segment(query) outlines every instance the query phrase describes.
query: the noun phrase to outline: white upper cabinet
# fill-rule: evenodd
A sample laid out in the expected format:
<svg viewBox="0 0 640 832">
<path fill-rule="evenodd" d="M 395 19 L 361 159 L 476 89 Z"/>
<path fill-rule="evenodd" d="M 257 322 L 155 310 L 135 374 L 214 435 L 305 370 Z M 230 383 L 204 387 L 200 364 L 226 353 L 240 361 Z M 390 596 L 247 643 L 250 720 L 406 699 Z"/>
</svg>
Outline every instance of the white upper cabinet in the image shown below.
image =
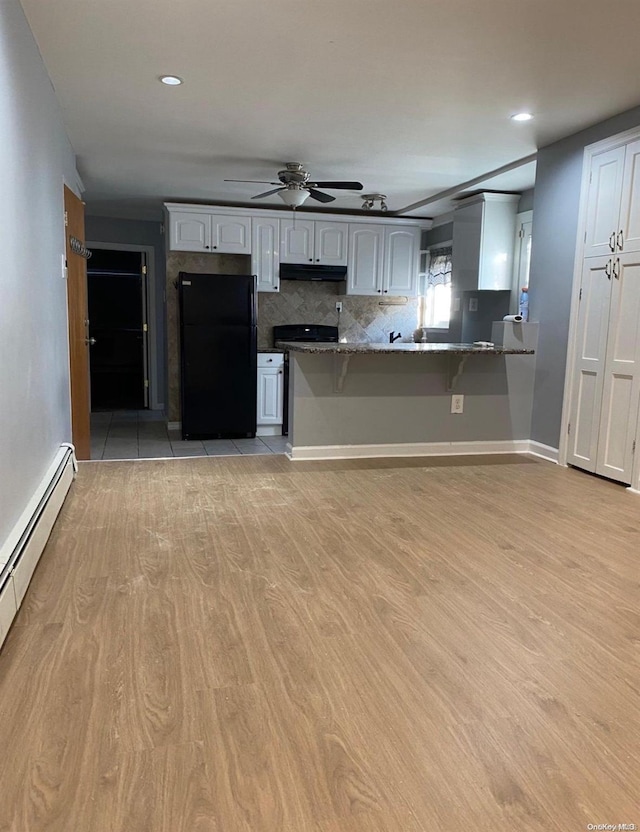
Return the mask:
<svg viewBox="0 0 640 832">
<path fill-rule="evenodd" d="M 515 195 L 483 193 L 461 201 L 454 212 L 453 237 L 452 284 L 456 292 L 471 290 L 511 290 L 517 205 L 519 197 Z"/>
<path fill-rule="evenodd" d="M 417 292 L 417 277 L 419 266 L 419 258 L 421 229 L 413 227 L 392 227 L 385 227 L 384 257 L 383 294 L 396 295 L 415 296 Z"/>
<path fill-rule="evenodd" d="M 200 213 L 183 212 L 171 211 L 170 216 L 170 250 L 202 252 L 210 251 L 211 241 L 211 221 L 210 216 Z"/>
<path fill-rule="evenodd" d="M 626 147 L 624 171 L 622 186 L 622 195 L 620 215 L 620 230 L 617 240 L 618 251 L 631 252 L 640 252 L 640 139 L 629 143 Z"/>
<path fill-rule="evenodd" d="M 348 224 L 338 222 L 324 222 L 316 221 L 314 231 L 314 263 L 324 265 L 347 266 L 348 235 Z"/>
<path fill-rule="evenodd" d="M 179 251 L 212 252 L 232 254 L 251 254 L 251 218 L 208 214 L 207 212 L 170 211 L 170 249 Z"/>
<path fill-rule="evenodd" d="M 306 264 L 314 262 L 314 221 L 295 218 L 294 220 L 280 220 L 281 232 L 280 262 L 290 264 Z"/>
<path fill-rule="evenodd" d="M 280 219 L 265 217 L 254 217 L 252 224 L 252 271 L 257 277 L 257 291 L 279 292 L 280 234 Z"/>
<path fill-rule="evenodd" d="M 281 262 L 290 264 L 347 265 L 348 224 L 333 221 L 327 222 L 308 220 L 302 220 L 297 218 L 293 220 L 281 220 Z"/>
<path fill-rule="evenodd" d="M 251 254 L 251 217 L 222 216 L 211 215 L 211 250 L 219 253 L 236 254 Z"/>
<path fill-rule="evenodd" d="M 353 295 L 369 295 L 382 294 L 383 264 L 383 254 L 385 230 L 384 226 L 370 224 L 349 224 L 349 239 L 347 293 Z"/>
<path fill-rule="evenodd" d="M 416 296 L 421 228 L 409 226 L 383 226 L 371 224 L 349 224 L 349 245 L 347 294 L 358 295 L 385 295 Z"/>
<path fill-rule="evenodd" d="M 586 230 L 584 248 L 584 257 L 608 255 L 616 251 L 617 236 L 620 230 L 619 223 L 625 154 L 625 146 L 595 154 L 591 161 L 586 220 Z"/>
</svg>

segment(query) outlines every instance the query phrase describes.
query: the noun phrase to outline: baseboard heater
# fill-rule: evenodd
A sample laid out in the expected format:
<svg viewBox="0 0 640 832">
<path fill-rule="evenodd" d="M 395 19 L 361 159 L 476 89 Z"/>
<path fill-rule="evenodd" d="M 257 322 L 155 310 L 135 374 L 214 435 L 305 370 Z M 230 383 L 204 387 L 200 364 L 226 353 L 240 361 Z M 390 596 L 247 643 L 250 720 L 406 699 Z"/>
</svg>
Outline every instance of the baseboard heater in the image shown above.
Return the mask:
<svg viewBox="0 0 640 832">
<path fill-rule="evenodd" d="M 20 607 L 34 572 L 74 477 L 77 466 L 73 446 L 64 444 L 60 449 L 24 512 L 0 552 L 0 563 L 2 567 L 0 573 L 0 647 L 4 641 L 12 622 Z"/>
</svg>

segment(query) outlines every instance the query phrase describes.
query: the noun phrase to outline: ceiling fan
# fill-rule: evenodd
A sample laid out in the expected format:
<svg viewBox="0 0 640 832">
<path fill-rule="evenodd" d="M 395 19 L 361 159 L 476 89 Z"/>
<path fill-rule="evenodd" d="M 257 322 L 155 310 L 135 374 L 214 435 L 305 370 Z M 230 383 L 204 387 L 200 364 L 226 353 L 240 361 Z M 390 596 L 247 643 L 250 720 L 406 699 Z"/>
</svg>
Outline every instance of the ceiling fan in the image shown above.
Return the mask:
<svg viewBox="0 0 640 832">
<path fill-rule="evenodd" d="M 318 182 L 310 181 L 310 173 L 304 169 L 303 163 L 297 162 L 290 162 L 285 164 L 285 169 L 278 171 L 279 183 L 256 180 L 242 180 L 228 179 L 224 182 L 253 182 L 280 186 L 252 197 L 252 199 L 261 199 L 277 193 L 284 202 L 294 209 L 304 203 L 308 197 L 323 203 L 334 201 L 335 197 L 316 189 L 321 188 L 355 190 L 359 191 L 363 189 L 362 183 L 354 181 L 326 181 Z"/>
</svg>

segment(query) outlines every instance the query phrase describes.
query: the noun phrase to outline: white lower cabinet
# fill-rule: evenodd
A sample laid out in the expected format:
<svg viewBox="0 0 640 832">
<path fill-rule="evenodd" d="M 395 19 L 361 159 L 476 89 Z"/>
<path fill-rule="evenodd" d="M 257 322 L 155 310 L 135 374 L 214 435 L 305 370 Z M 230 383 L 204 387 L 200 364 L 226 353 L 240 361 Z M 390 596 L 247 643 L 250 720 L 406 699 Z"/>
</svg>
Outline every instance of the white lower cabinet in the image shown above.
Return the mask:
<svg viewBox="0 0 640 832">
<path fill-rule="evenodd" d="M 257 435 L 277 435 L 281 434 L 283 419 L 284 365 L 284 353 L 259 353 L 257 371 Z"/>
</svg>

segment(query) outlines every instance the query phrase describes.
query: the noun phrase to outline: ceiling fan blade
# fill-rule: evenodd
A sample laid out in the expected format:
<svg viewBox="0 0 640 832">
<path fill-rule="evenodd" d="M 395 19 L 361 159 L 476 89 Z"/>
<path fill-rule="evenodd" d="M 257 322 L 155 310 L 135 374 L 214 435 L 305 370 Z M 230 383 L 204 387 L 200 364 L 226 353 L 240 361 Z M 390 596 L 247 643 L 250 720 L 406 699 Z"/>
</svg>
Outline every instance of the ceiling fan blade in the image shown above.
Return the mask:
<svg viewBox="0 0 640 832">
<path fill-rule="evenodd" d="M 353 181 L 324 181 L 322 182 L 309 183 L 314 187 L 336 189 L 364 190 L 362 183 Z"/>
<path fill-rule="evenodd" d="M 323 203 L 327 203 L 335 200 L 336 198 L 328 194 L 324 194 L 324 193 L 313 188 L 306 188 L 309 192 L 310 197 L 314 199 Z"/>
<path fill-rule="evenodd" d="M 286 189 L 282 187 L 278 187 L 278 188 L 273 189 L 263 193 L 251 197 L 251 199 L 258 199 L 266 197 L 276 193 L 282 190 Z"/>
<path fill-rule="evenodd" d="M 243 180 L 229 179 L 225 179 L 224 182 L 242 182 L 262 184 L 269 184 L 276 185 L 280 183 L 268 181 L 258 180 Z"/>
</svg>

